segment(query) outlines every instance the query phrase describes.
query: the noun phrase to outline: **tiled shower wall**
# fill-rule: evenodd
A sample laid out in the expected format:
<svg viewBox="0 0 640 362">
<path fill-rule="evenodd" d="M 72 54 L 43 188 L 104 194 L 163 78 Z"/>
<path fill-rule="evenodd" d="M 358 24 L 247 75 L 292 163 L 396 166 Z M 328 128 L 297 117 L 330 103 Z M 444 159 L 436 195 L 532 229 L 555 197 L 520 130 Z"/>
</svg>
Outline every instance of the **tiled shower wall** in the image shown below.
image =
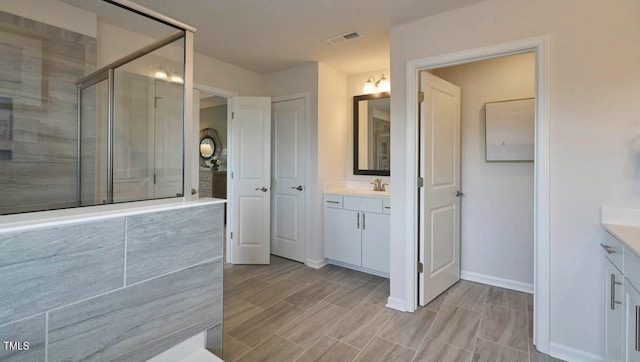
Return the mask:
<svg viewBox="0 0 640 362">
<path fill-rule="evenodd" d="M 77 100 L 76 81 L 96 70 L 96 39 L 88 36 L 4 12 L 0 11 L 0 186 L 0 214 L 75 206 L 77 201 Z"/>
<path fill-rule="evenodd" d="M 222 296 L 222 256 L 223 204 L 205 204 L 177 209 L 109 218 L 0 234 L 0 361 L 107 361 L 119 360 L 134 361 L 145 360 L 207 329 L 207 346 L 213 350 L 221 350 Z M 4 350 L 5 342 L 30 342 L 28 351 Z"/>
</svg>

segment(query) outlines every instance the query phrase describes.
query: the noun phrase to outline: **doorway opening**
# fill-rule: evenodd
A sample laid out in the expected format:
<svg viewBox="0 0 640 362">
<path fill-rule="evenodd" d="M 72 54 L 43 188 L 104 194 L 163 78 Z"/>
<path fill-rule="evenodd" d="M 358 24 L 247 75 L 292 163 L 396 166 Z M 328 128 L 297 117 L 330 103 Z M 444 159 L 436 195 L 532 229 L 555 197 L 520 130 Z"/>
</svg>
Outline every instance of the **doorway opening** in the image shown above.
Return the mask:
<svg viewBox="0 0 640 362">
<path fill-rule="evenodd" d="M 223 199 L 228 199 L 228 183 L 229 176 L 227 172 L 230 146 L 230 140 L 228 136 L 229 120 L 228 99 L 238 95 L 236 93 L 197 84 L 194 87 L 194 122 L 197 126 L 197 140 L 199 144 L 198 165 L 197 174 L 193 176 L 198 182 L 198 197 L 211 197 Z M 227 216 L 228 205 L 225 203 L 223 242 L 223 253 L 225 262 L 229 261 L 229 255 L 227 223 Z"/>
<path fill-rule="evenodd" d="M 420 188 L 420 233 L 419 256 L 425 271 L 419 274 L 419 304 L 423 306 L 461 279 L 533 294 L 533 220 L 535 65 L 535 53 L 529 52 L 422 71 L 420 89 L 425 98 L 420 107 L 420 176 L 425 179 L 424 187 Z M 522 293 L 510 293 L 526 311 L 527 296 Z M 478 288 L 484 291 L 480 297 L 487 293 L 488 288 Z"/>
<path fill-rule="evenodd" d="M 408 94 L 417 94 L 421 71 L 446 67 L 529 52 L 533 52 L 535 57 L 535 96 L 534 146 L 535 164 L 534 162 L 533 230 L 533 341 L 539 351 L 549 353 L 550 302 L 549 297 L 550 282 L 549 277 L 549 145 L 548 98 L 548 36 L 540 36 L 502 44 L 410 61 L 407 65 L 406 90 Z M 418 195 L 419 173 L 418 163 L 419 159 L 418 116 L 420 111 L 416 98 L 407 97 L 406 103 L 408 120 L 407 127 L 407 135 L 408 163 L 416 165 L 407 169 L 407 200 L 414 200 L 408 202 L 406 209 L 408 216 L 406 223 L 407 230 L 414 235 L 415 242 L 407 245 L 405 251 L 407 267 L 404 276 L 400 276 L 397 281 L 405 280 L 407 310 L 411 311 L 417 309 L 418 299 L 419 221 L 419 199 Z"/>
</svg>

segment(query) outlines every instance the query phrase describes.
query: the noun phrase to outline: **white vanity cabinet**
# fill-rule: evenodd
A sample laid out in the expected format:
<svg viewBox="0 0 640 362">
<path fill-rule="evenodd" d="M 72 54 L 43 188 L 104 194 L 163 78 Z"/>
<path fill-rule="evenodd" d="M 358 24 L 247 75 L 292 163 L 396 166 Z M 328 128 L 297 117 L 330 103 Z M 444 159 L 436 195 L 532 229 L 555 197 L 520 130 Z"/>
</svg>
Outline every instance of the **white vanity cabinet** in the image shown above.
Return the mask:
<svg viewBox="0 0 640 362">
<path fill-rule="evenodd" d="M 347 194 L 324 193 L 324 253 L 329 262 L 370 273 L 387 276 L 389 272 L 390 228 L 390 212 L 388 198 L 369 196 L 358 196 Z"/>
<path fill-rule="evenodd" d="M 605 317 L 606 329 L 606 339 L 605 343 L 607 361 L 623 361 L 623 352 L 624 340 L 623 336 L 625 307 L 626 303 L 624 293 L 623 283 L 624 277 L 620 270 L 608 259 L 605 259 L 605 275 L 606 287 L 605 294 L 606 312 Z"/>
<path fill-rule="evenodd" d="M 626 306 L 626 319 L 625 317 L 623 334 L 627 337 L 622 340 L 625 341 L 624 354 L 624 361 L 640 361 L 640 330 L 638 330 L 640 327 L 640 293 L 631 285 L 627 283 L 624 289 L 624 302 Z M 609 359 L 609 352 L 607 349 L 607 359 L 611 361 L 618 361 L 623 359 Z M 607 330 L 607 342 L 609 338 L 609 330 Z"/>
</svg>

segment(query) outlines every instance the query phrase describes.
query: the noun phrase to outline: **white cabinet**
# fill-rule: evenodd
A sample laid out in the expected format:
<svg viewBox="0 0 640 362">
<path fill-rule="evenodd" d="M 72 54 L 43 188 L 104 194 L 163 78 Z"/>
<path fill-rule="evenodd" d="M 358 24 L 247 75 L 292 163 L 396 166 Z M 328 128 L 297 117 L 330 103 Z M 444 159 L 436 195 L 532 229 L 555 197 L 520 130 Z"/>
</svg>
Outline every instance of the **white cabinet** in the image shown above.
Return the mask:
<svg viewBox="0 0 640 362">
<path fill-rule="evenodd" d="M 626 316 L 624 324 L 624 333 L 626 337 L 624 352 L 625 354 L 625 361 L 640 361 L 640 331 L 637 329 L 640 328 L 640 294 L 631 284 L 627 283 L 625 286 L 625 298 L 624 302 L 626 306 Z M 607 337 L 609 332 L 607 329 Z"/>
<path fill-rule="evenodd" d="M 389 273 L 389 265 L 390 261 L 389 257 L 390 249 L 390 245 L 389 241 L 390 237 L 390 219 L 389 215 L 370 213 L 362 213 L 362 267 L 380 271 L 384 273 Z"/>
<path fill-rule="evenodd" d="M 324 214 L 324 242 L 325 257 L 334 260 L 356 265 L 361 265 L 361 253 L 362 247 L 361 243 L 360 218 L 361 213 L 353 211 L 326 207 Z"/>
<path fill-rule="evenodd" d="M 385 209 L 384 205 L 389 206 L 384 198 L 372 197 L 362 197 L 349 195 L 325 194 L 324 201 L 324 249 L 325 257 L 331 262 L 362 271 L 387 276 L 389 272 L 390 229 L 389 208 Z"/>
<path fill-rule="evenodd" d="M 609 259 L 605 259 L 605 274 L 606 290 L 605 294 L 606 312 L 605 318 L 606 328 L 606 342 L 605 346 L 606 350 L 606 356 L 608 361 L 623 361 L 623 352 L 624 340 L 623 336 L 624 324 L 624 305 L 623 284 L 624 276 Z"/>
</svg>

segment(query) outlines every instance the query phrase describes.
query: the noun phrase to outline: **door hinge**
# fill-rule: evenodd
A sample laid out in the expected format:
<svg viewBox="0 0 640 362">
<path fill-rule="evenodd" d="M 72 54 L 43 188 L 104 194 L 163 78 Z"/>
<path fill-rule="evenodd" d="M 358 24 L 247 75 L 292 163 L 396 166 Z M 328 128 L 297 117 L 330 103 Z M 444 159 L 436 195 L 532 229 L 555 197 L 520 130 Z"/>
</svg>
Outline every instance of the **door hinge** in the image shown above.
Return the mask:
<svg viewBox="0 0 640 362">
<path fill-rule="evenodd" d="M 419 177 L 418 180 L 418 187 L 420 188 L 424 187 L 424 179 L 423 177 Z"/>
<path fill-rule="evenodd" d="M 233 232 L 231 232 L 230 235 L 230 239 L 233 239 Z"/>
<path fill-rule="evenodd" d="M 234 173 L 232 171 L 231 173 L 231 179 L 235 178 L 234 177 Z"/>
<path fill-rule="evenodd" d="M 154 174 L 153 179 L 154 186 L 157 182 L 157 179 L 156 174 Z"/>
<path fill-rule="evenodd" d="M 418 264 L 418 273 L 423 273 L 424 271 L 424 264 L 420 262 Z"/>
<path fill-rule="evenodd" d="M 232 117 L 230 118 L 234 119 L 235 117 L 235 112 L 232 112 Z"/>
<path fill-rule="evenodd" d="M 424 92 L 419 92 L 418 97 L 418 101 L 420 102 L 424 102 Z"/>
</svg>

